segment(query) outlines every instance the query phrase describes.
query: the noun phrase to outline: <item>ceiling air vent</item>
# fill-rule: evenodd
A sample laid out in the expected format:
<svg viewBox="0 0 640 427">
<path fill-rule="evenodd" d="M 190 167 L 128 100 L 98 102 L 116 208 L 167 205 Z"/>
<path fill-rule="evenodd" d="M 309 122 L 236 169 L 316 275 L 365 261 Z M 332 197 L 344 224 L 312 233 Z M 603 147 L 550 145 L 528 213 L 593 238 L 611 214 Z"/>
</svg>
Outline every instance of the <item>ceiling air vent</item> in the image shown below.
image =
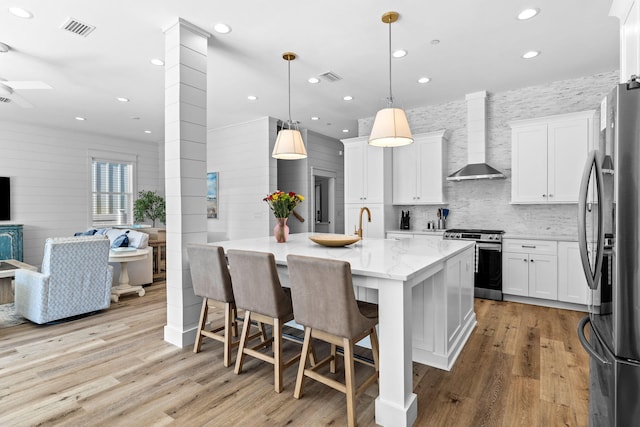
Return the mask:
<svg viewBox="0 0 640 427">
<path fill-rule="evenodd" d="M 329 82 L 335 82 L 341 80 L 343 78 L 333 72 L 329 71 L 319 75 L 319 77 Z"/>
<path fill-rule="evenodd" d="M 4 97 L 0 97 L 0 103 L 7 103 L 11 102 L 11 99 Z"/>
<path fill-rule="evenodd" d="M 85 37 L 91 33 L 96 27 L 81 22 L 73 18 L 69 17 L 60 27 L 62 29 L 81 36 Z"/>
</svg>

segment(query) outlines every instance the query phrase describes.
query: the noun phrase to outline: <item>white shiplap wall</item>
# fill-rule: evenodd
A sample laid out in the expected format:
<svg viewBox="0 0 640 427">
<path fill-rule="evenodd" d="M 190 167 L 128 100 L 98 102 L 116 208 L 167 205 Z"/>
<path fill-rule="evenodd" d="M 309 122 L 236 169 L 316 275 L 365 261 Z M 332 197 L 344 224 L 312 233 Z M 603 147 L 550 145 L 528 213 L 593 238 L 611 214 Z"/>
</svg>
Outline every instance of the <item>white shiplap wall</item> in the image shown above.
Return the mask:
<svg viewBox="0 0 640 427">
<path fill-rule="evenodd" d="M 2 223 L 24 224 L 23 256 L 26 263 L 41 266 L 45 238 L 67 236 L 88 228 L 90 201 L 89 197 L 90 183 L 89 153 L 93 151 L 110 152 L 136 156 L 137 184 L 136 195 L 139 190 L 151 190 L 164 194 L 164 177 L 160 175 L 159 165 L 160 145 L 156 143 L 122 139 L 50 128 L 37 127 L 0 121 L 0 176 L 11 176 L 11 221 Z"/>
<path fill-rule="evenodd" d="M 617 83 L 618 71 L 612 71 L 583 77 L 493 94 L 489 92 L 487 100 L 487 135 L 486 162 L 507 175 L 507 180 L 475 180 L 445 183 L 445 195 L 450 212 L 447 227 L 498 229 L 520 234 L 546 234 L 577 235 L 577 204 L 549 205 L 510 205 L 511 167 L 511 121 L 594 109 L 598 107 L 601 100 Z M 448 140 L 446 170 L 448 176 L 467 163 L 466 101 L 462 99 L 446 103 L 407 110 L 408 119 L 413 132 L 419 133 L 446 129 Z M 436 220 L 436 210 L 442 206 L 394 206 L 395 216 L 399 219 L 401 210 L 410 210 L 412 230 L 426 229 L 428 220 Z M 373 122 L 373 117 L 359 120 L 359 135 L 369 135 Z"/>
<path fill-rule="evenodd" d="M 214 240 L 227 239 L 237 239 L 264 236 L 268 235 L 275 224 L 268 206 L 262 199 L 276 186 L 277 176 L 276 160 L 271 157 L 276 131 L 276 119 L 265 117 L 253 121 L 207 131 L 207 162 L 208 172 L 219 172 L 218 183 L 218 199 L 219 219 L 208 219 L 208 231 Z"/>
</svg>

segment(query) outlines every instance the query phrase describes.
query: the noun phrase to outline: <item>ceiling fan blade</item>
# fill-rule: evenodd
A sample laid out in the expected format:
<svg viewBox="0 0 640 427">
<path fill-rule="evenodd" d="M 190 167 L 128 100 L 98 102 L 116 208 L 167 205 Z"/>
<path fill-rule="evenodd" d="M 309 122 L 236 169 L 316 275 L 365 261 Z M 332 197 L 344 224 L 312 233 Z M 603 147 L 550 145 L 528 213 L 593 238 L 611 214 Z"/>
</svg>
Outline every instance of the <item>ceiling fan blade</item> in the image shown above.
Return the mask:
<svg viewBox="0 0 640 427">
<path fill-rule="evenodd" d="M 34 105 L 21 96 L 17 94 L 14 92 L 9 98 L 18 105 L 23 108 L 34 108 Z"/>
<path fill-rule="evenodd" d="M 41 81 L 3 81 L 2 83 L 11 87 L 15 90 L 32 89 L 54 89 L 49 85 Z"/>
</svg>

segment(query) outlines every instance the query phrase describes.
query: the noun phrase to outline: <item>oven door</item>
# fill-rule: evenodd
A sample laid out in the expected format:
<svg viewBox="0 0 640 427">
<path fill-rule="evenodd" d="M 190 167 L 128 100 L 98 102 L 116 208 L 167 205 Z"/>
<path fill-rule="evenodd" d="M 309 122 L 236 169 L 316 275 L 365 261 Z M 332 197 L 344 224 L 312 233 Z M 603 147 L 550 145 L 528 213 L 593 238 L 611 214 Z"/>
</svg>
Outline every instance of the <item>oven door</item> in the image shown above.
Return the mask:
<svg viewBox="0 0 640 427">
<path fill-rule="evenodd" d="M 501 252 L 502 246 L 498 243 L 488 243 L 476 242 L 476 264 L 474 280 L 475 292 L 475 297 L 496 300 L 502 300 L 502 256 Z"/>
</svg>

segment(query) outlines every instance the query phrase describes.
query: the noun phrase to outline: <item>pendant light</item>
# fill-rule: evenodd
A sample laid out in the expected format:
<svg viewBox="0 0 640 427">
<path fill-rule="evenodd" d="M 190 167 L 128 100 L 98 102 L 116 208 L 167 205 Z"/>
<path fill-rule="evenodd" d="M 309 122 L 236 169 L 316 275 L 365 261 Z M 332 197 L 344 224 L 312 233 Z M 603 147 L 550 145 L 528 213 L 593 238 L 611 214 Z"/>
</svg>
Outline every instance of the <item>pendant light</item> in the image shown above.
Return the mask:
<svg viewBox="0 0 640 427">
<path fill-rule="evenodd" d="M 396 22 L 400 16 L 397 12 L 392 11 L 382 14 L 382 22 L 389 25 L 389 96 L 387 99 L 387 108 L 382 109 L 377 112 L 369 139 L 369 144 L 382 147 L 396 147 L 410 144 L 414 142 L 405 113 L 402 109 L 393 107 L 393 103 L 391 71 L 392 56 L 391 49 L 391 23 Z"/>
<path fill-rule="evenodd" d="M 283 127 L 278 133 L 275 145 L 272 153 L 272 157 L 277 159 L 292 160 L 303 159 L 307 157 L 307 154 L 302 137 L 297 125 L 291 118 L 291 96 L 290 69 L 291 61 L 295 60 L 296 54 L 292 52 L 286 52 L 281 56 L 288 62 L 288 104 L 289 118 L 287 124 L 287 130 Z"/>
</svg>

